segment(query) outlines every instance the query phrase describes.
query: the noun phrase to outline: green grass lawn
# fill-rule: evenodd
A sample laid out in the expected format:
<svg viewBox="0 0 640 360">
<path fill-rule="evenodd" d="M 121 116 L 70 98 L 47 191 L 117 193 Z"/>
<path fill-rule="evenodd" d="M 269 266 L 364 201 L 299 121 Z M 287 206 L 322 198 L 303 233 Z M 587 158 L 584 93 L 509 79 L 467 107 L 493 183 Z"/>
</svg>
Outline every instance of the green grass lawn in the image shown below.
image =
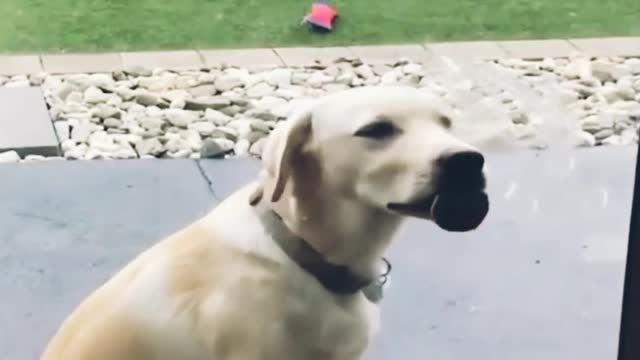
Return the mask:
<svg viewBox="0 0 640 360">
<path fill-rule="evenodd" d="M 498 39 L 634 35 L 640 35 L 640 0 L 344 0 L 333 1 L 341 15 L 336 31 L 327 35 L 314 34 L 299 26 L 299 21 L 311 4 L 311 0 L 28 0 L 0 0 L 0 52 L 65 51 L 90 51 L 105 50 L 237 47 L 255 47 L 298 45 L 333 45 L 394 43 L 443 40 Z"/>
</svg>

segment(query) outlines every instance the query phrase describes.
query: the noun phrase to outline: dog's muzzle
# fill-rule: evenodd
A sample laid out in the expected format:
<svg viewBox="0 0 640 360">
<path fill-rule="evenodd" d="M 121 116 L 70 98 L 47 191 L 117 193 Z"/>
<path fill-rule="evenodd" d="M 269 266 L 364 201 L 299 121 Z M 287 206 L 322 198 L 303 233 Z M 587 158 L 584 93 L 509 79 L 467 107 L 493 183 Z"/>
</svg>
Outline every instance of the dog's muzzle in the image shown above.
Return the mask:
<svg viewBox="0 0 640 360">
<path fill-rule="evenodd" d="M 388 203 L 388 209 L 405 215 L 429 219 L 433 220 L 439 227 L 447 231 L 460 232 L 474 230 L 482 223 L 489 211 L 489 198 L 485 192 L 486 180 L 482 171 L 484 164 L 484 158 L 479 152 L 466 151 L 453 154 L 438 160 L 439 174 L 436 180 L 436 192 L 427 196 L 408 203 Z"/>
</svg>

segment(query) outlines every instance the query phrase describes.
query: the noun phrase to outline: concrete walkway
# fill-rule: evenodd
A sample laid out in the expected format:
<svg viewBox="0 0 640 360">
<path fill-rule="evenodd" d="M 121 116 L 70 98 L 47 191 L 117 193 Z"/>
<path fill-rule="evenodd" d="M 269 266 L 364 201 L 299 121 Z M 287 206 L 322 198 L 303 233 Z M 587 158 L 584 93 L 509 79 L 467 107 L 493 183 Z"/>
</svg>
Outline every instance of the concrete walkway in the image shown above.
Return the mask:
<svg viewBox="0 0 640 360">
<path fill-rule="evenodd" d="M 443 58 L 454 61 L 466 61 L 507 57 L 522 58 L 565 57 L 577 53 L 583 53 L 595 56 L 640 56 L 640 37 L 620 37 L 614 38 L 529 40 L 524 41 L 486 41 L 367 46 L 305 48 L 291 48 L 192 50 L 114 53 L 86 54 L 5 55 L 0 55 L 0 75 L 13 75 L 38 73 L 43 71 L 51 74 L 111 72 L 134 66 L 140 66 L 152 68 L 187 69 L 218 66 L 224 64 L 246 67 L 261 66 L 298 66 L 309 65 L 316 61 L 331 61 L 341 57 L 351 58 L 356 57 L 370 63 L 395 61 L 400 57 L 426 63 L 439 61 Z"/>
<path fill-rule="evenodd" d="M 382 304 L 383 331 L 373 344 L 366 359 L 445 360 L 478 359 L 505 360 L 615 359 L 616 354 L 636 146 L 540 153 L 528 152 L 489 156 L 489 191 L 492 201 L 490 216 L 478 231 L 462 234 L 447 233 L 424 221 L 409 221 L 388 255 L 394 266 L 390 288 Z M 53 330 L 81 299 L 142 250 L 196 218 L 255 175 L 258 163 L 253 160 L 196 161 L 182 160 L 105 161 L 14 164 L 0 164 L 0 291 L 3 305 L 0 311 L 0 360 L 36 359 Z"/>
</svg>

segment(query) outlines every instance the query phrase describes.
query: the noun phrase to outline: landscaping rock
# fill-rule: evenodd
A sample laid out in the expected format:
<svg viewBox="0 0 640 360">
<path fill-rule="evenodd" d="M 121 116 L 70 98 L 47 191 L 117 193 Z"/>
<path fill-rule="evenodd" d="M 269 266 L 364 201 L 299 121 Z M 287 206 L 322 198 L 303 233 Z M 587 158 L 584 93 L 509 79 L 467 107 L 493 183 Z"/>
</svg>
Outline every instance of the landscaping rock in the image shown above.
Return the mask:
<svg viewBox="0 0 640 360">
<path fill-rule="evenodd" d="M 135 145 L 135 149 L 140 156 L 146 155 L 150 155 L 155 156 L 160 155 L 164 151 L 162 143 L 156 138 L 151 138 L 143 140 Z"/>
<path fill-rule="evenodd" d="M 91 133 L 94 126 L 93 124 L 87 121 L 78 121 L 73 127 L 71 133 L 71 139 L 78 143 L 87 141 Z"/>
<path fill-rule="evenodd" d="M 17 162 L 21 159 L 18 153 L 17 152 L 12 150 L 13 151 L 10 151 L 0 152 L 0 163 L 6 163 Z"/>
<path fill-rule="evenodd" d="M 125 69 L 124 72 L 129 75 L 131 76 L 138 77 L 147 77 L 152 75 L 152 70 L 145 67 L 137 65 L 133 65 L 135 66 L 130 66 Z"/>
<path fill-rule="evenodd" d="M 165 115 L 169 123 L 177 127 L 185 128 L 191 123 L 198 119 L 198 114 L 194 112 L 189 111 L 180 109 L 168 109 L 165 111 Z"/>
<path fill-rule="evenodd" d="M 233 148 L 233 142 L 221 142 L 220 139 L 208 139 L 203 142 L 202 147 L 200 151 L 200 158 L 221 158 Z"/>
<path fill-rule="evenodd" d="M 58 122 L 54 122 L 54 126 L 56 133 L 58 137 L 58 141 L 62 143 L 70 138 L 70 129 L 69 125 L 67 121 L 56 121 Z"/>
<path fill-rule="evenodd" d="M 230 70 L 215 80 L 214 85 L 217 90 L 221 92 L 227 91 L 239 87 L 243 86 L 246 78 L 248 77 L 248 73 L 245 74 L 244 72 Z"/>
<path fill-rule="evenodd" d="M 107 96 L 102 90 L 96 87 L 90 86 L 92 87 L 87 88 L 84 93 L 84 101 L 89 104 L 97 104 L 102 102 L 106 102 L 108 97 Z"/>
<path fill-rule="evenodd" d="M 283 68 L 279 69 L 276 69 L 270 72 L 267 80 L 269 85 L 280 87 L 286 87 L 291 85 L 292 75 L 293 74 L 291 70 L 287 68 Z"/>
<path fill-rule="evenodd" d="M 185 108 L 189 110 L 199 110 L 214 109 L 218 110 L 226 107 L 231 105 L 231 101 L 226 98 L 218 96 L 211 96 L 207 97 L 201 97 L 193 99 L 187 99 Z"/>
<path fill-rule="evenodd" d="M 248 97 L 253 98 L 259 98 L 272 94 L 275 90 L 275 88 L 268 84 L 264 82 L 261 82 L 257 84 L 248 89 L 246 93 Z"/>
<path fill-rule="evenodd" d="M 209 108 L 205 110 L 204 119 L 211 122 L 216 125 L 221 126 L 223 126 L 233 119 L 230 116 L 219 111 L 214 110 L 210 108 Z"/>
<path fill-rule="evenodd" d="M 153 106 L 157 105 L 161 103 L 161 99 L 157 96 L 147 93 L 140 93 L 135 96 L 135 98 L 136 102 L 144 106 Z"/>
<path fill-rule="evenodd" d="M 196 122 L 188 125 L 188 128 L 197 131 L 200 135 L 204 136 L 208 136 L 212 134 L 216 128 L 214 124 L 210 122 L 205 121 L 203 122 Z"/>
</svg>

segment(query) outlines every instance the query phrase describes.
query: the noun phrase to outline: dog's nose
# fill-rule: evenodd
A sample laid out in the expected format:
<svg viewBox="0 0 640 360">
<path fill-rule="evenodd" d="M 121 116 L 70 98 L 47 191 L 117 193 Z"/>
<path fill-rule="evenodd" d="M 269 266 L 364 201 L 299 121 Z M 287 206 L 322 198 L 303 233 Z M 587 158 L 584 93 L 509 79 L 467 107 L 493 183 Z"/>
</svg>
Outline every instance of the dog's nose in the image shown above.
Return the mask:
<svg viewBox="0 0 640 360">
<path fill-rule="evenodd" d="M 448 176 L 454 177 L 472 175 L 471 176 L 481 173 L 484 165 L 484 156 L 480 153 L 476 151 L 462 151 L 449 154 L 440 159 L 441 163 L 442 172 Z"/>
</svg>

